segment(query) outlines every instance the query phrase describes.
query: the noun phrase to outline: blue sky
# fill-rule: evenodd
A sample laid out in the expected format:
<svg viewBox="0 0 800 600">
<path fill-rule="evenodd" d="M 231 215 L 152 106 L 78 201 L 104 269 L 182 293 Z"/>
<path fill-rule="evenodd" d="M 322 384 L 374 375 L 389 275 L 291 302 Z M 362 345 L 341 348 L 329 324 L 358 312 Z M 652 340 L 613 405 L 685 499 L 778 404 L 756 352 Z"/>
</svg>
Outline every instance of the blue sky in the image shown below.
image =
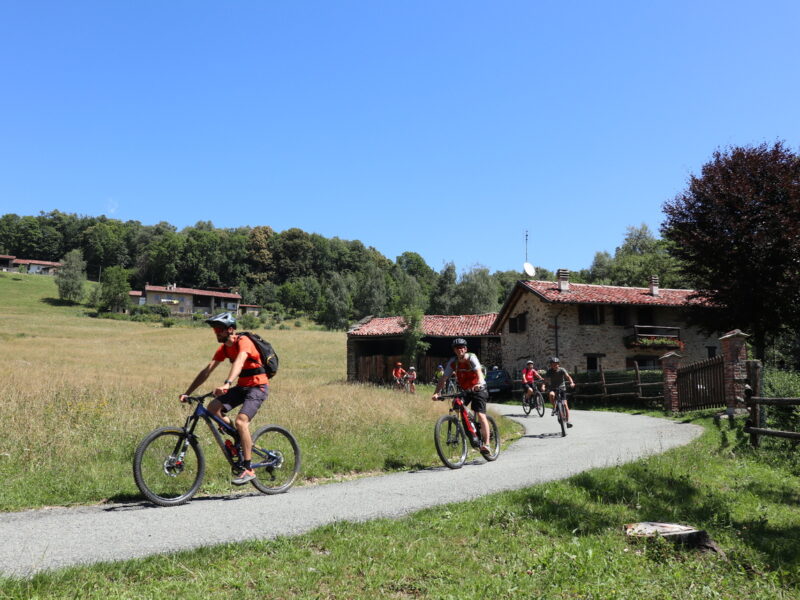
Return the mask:
<svg viewBox="0 0 800 600">
<path fill-rule="evenodd" d="M 478 264 L 494 270 L 519 270 L 525 258 L 525 230 L 529 232 L 527 260 L 550 269 L 589 267 L 596 251 L 616 249 L 629 225 L 660 227 L 663 203 L 681 192 L 717 148 L 783 140 L 796 151 L 800 137 L 797 28 L 800 21 L 800 3 L 787 1 L 471 1 L 149 1 L 7 1 L 0 3 L 0 212 L 27 215 L 53 210 L 154 224 L 164 219 L 180 229 L 206 219 L 218 227 L 269 225 L 278 232 L 293 227 L 331 237 L 360 240 L 393 259 L 404 251 L 418 251 L 436 271 L 452 260 L 460 272 Z"/>
</svg>

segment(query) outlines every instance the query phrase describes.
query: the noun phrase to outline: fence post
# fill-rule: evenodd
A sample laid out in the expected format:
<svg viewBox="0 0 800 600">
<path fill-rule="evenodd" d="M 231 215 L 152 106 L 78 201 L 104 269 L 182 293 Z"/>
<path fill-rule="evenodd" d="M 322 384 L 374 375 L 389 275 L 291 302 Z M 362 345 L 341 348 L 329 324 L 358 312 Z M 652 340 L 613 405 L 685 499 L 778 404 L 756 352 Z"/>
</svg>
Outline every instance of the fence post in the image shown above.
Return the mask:
<svg viewBox="0 0 800 600">
<path fill-rule="evenodd" d="M 682 356 L 674 352 L 669 352 L 660 358 L 663 374 L 663 385 L 664 407 L 665 412 L 678 412 L 680 408 L 677 386 L 677 378 L 678 364 Z"/>
<path fill-rule="evenodd" d="M 750 387 L 744 391 L 748 398 L 753 397 L 762 397 L 762 365 L 760 361 L 756 360 L 746 360 L 747 378 Z M 761 412 L 764 407 L 755 403 L 750 409 L 750 426 L 754 428 L 761 428 Z M 750 442 L 753 447 L 759 447 L 759 436 L 755 433 L 750 433 Z"/>
<path fill-rule="evenodd" d="M 750 336 L 737 329 L 727 333 L 720 338 L 721 345 L 724 358 L 724 385 L 728 416 L 732 418 L 737 404 L 743 403 L 745 379 L 747 375 L 746 366 L 747 357 L 746 340 Z"/>
<path fill-rule="evenodd" d="M 641 383 L 641 379 L 638 361 L 634 361 L 635 372 L 636 378 L 637 398 L 640 402 L 643 396 Z"/>
</svg>

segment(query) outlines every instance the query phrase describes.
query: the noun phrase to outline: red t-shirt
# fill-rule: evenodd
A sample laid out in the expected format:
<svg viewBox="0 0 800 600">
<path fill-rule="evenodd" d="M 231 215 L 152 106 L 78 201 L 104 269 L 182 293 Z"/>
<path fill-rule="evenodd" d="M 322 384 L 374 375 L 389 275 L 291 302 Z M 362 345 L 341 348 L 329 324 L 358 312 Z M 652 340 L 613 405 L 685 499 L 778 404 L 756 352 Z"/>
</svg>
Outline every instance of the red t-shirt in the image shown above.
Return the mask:
<svg viewBox="0 0 800 600">
<path fill-rule="evenodd" d="M 396 378 L 402 378 L 405 374 L 406 376 L 406 371 L 400 367 L 396 367 L 393 371 L 393 377 Z"/>
<path fill-rule="evenodd" d="M 528 368 L 522 370 L 522 377 L 523 383 L 532 383 L 534 380 L 542 378 L 541 377 L 538 372 L 533 368 L 527 369 Z"/>
<path fill-rule="evenodd" d="M 214 361 L 222 362 L 226 359 L 233 363 L 237 356 L 243 351 L 247 353 L 247 357 L 242 367 L 242 370 L 257 368 L 264 365 L 262 365 L 259 353 L 255 345 L 246 336 L 238 335 L 233 344 L 229 346 L 222 344 L 213 357 Z M 253 387 L 268 384 L 268 376 L 264 373 L 250 376 L 239 376 L 237 386 L 248 387 Z"/>
</svg>

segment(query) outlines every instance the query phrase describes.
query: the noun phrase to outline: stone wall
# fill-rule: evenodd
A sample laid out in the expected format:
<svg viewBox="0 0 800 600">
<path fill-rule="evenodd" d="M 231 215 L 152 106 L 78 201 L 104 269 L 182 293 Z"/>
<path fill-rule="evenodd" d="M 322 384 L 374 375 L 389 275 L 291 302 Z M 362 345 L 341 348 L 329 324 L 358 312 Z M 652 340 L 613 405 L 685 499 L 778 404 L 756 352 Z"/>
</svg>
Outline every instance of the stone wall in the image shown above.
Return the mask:
<svg viewBox="0 0 800 600">
<path fill-rule="evenodd" d="M 502 333 L 502 365 L 513 374 L 518 374 L 527 360 L 533 360 L 537 368 L 544 368 L 550 356 L 558 355 L 563 366 L 571 371 L 586 371 L 588 356 L 595 356 L 605 370 L 626 369 L 628 359 L 648 357 L 657 365 L 658 358 L 670 350 L 663 348 L 646 349 L 638 348 L 626 348 L 624 341 L 625 336 L 633 333 L 633 328 L 614 324 L 613 306 L 600 306 L 604 316 L 603 323 L 598 325 L 579 325 L 579 305 L 546 303 L 532 293 L 523 295 L 517 303 L 505 324 Z M 680 337 L 686 346 L 678 351 L 689 362 L 709 358 L 708 347 L 713 347 L 719 352 L 720 344 L 716 336 L 706 336 L 694 328 L 689 328 L 683 320 L 679 308 L 653 307 L 653 322 L 641 324 L 681 328 Z M 512 319 L 527 311 L 525 331 L 512 333 L 509 326 Z M 630 314 L 635 315 L 636 307 L 629 307 Z"/>
</svg>

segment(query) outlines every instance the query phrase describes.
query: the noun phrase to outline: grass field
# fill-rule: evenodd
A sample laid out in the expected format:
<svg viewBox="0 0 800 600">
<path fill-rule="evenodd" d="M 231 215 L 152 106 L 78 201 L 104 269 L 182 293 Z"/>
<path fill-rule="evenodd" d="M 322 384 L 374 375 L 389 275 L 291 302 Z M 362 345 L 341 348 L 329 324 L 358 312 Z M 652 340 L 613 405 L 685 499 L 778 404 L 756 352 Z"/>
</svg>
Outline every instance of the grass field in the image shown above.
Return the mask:
<svg viewBox="0 0 800 600">
<path fill-rule="evenodd" d="M 0 579 L 0 598 L 128 598 L 132 599 L 193 598 L 503 598 L 612 599 L 800 598 L 800 477 L 794 461 L 748 447 L 739 425 L 721 424 L 705 415 L 684 417 L 705 427 L 706 433 L 690 445 L 620 467 L 591 470 L 566 480 L 422 511 L 408 518 L 359 524 L 337 523 L 299 537 L 228 545 L 113 564 L 71 568 L 22 580 Z M 172 399 L 206 357 L 210 343 L 202 331 L 163 329 L 125 323 L 105 323 L 77 316 L 78 308 L 49 307 L 27 326 L 0 307 L 2 330 L 12 334 L 1 342 L 16 367 L 4 373 L 14 377 L 17 401 L 2 406 L 18 427 L 45 428 L 25 420 L 22 399 L 36 418 L 64 424 L 51 439 L 60 440 L 71 428 L 109 428 L 136 441 L 136 428 L 174 421 L 183 413 Z M 390 391 L 345 386 L 338 351 L 326 356 L 328 341 L 342 335 L 287 330 L 285 339 L 269 333 L 287 357 L 276 382 L 276 406 L 268 414 L 298 430 L 320 413 L 333 419 L 353 413 L 357 423 L 425 421 L 419 432 L 420 451 L 383 448 L 364 471 L 386 467 L 386 456 L 403 456 L 405 463 L 436 462 L 429 437 L 433 419 L 440 411 L 424 401 L 405 408 Z M 707 530 L 725 555 L 676 547 L 662 540 L 634 543 L 622 534 L 622 524 L 639 521 L 683 522 Z M 72 365 L 60 371 L 74 393 L 85 391 L 78 401 L 66 394 L 59 402 L 25 392 L 25 379 L 16 372 L 40 359 L 55 365 L 56 339 L 75 347 L 63 360 Z M 121 349 L 131 344 L 129 364 L 154 372 L 130 373 L 130 369 L 114 368 L 114 385 L 92 382 L 103 370 L 87 372 L 85 361 L 103 351 L 86 349 L 83 332 L 90 348 L 101 335 Z M 343 463 L 338 469 L 312 464 L 312 472 L 326 473 L 353 471 L 364 453 L 354 456 L 331 435 L 328 445 Z M 72 497 L 81 497 L 80 483 L 92 470 L 37 449 L 54 478 L 59 467 L 80 471 Z M 317 439 L 338 426 L 325 424 L 302 432 L 302 443 L 318 450 Z M 35 475 L 14 482 L 15 498 L 47 482 Z M 101 451 L 96 438 L 83 452 L 72 450 L 70 461 Z M 175 344 L 181 344 L 181 356 L 151 360 L 151 353 L 164 353 Z M 11 446 L 4 439 L 2 452 L 19 451 L 20 435 Z M 50 416 L 69 401 L 77 404 L 60 417 Z M 2 457 L 0 477 L 5 485 L 6 464 L 16 458 Z M 396 443 L 413 445 L 418 436 L 411 433 Z M 130 448 L 120 451 L 119 460 L 129 465 Z M 45 339 L 45 358 L 36 348 L 35 339 Z M 97 390 L 107 390 L 107 403 L 95 400 Z M 127 473 L 114 481 L 132 489 Z M 290 350 L 293 336 L 308 346 Z M 0 278 L 0 304 L 6 302 L 4 282 Z M 62 444 L 67 452 L 80 436 Z M 312 380 L 304 382 L 303 360 Z M 225 479 L 214 484 L 228 489 Z M 336 397 L 334 409 L 324 409 Z"/>
<path fill-rule="evenodd" d="M 5 433 L 0 440 L 0 511 L 38 507 L 139 499 L 131 474 L 132 455 L 137 443 L 150 431 L 160 426 L 182 424 L 190 409 L 177 400 L 200 369 L 207 364 L 218 345 L 208 327 L 165 327 L 155 324 L 89 318 L 85 307 L 60 305 L 52 277 L 0 273 L 0 370 L 4 395 L 2 403 Z M 439 464 L 431 436 L 436 418 L 446 410 L 444 404 L 429 401 L 431 389 L 421 386 L 416 396 L 402 395 L 387 389 L 345 383 L 345 333 L 296 328 L 261 331 L 273 343 L 281 358 L 280 372 L 271 385 L 270 398 L 255 419 L 254 426 L 274 422 L 288 427 L 297 437 L 303 453 L 302 484 L 374 472 Z M 229 468 L 206 430 L 200 432 L 209 464 L 202 494 L 234 493 Z M 221 366 L 199 393 L 219 384 L 227 373 Z M 501 422 L 503 439 L 511 439 L 518 428 L 507 421 Z"/>
</svg>

